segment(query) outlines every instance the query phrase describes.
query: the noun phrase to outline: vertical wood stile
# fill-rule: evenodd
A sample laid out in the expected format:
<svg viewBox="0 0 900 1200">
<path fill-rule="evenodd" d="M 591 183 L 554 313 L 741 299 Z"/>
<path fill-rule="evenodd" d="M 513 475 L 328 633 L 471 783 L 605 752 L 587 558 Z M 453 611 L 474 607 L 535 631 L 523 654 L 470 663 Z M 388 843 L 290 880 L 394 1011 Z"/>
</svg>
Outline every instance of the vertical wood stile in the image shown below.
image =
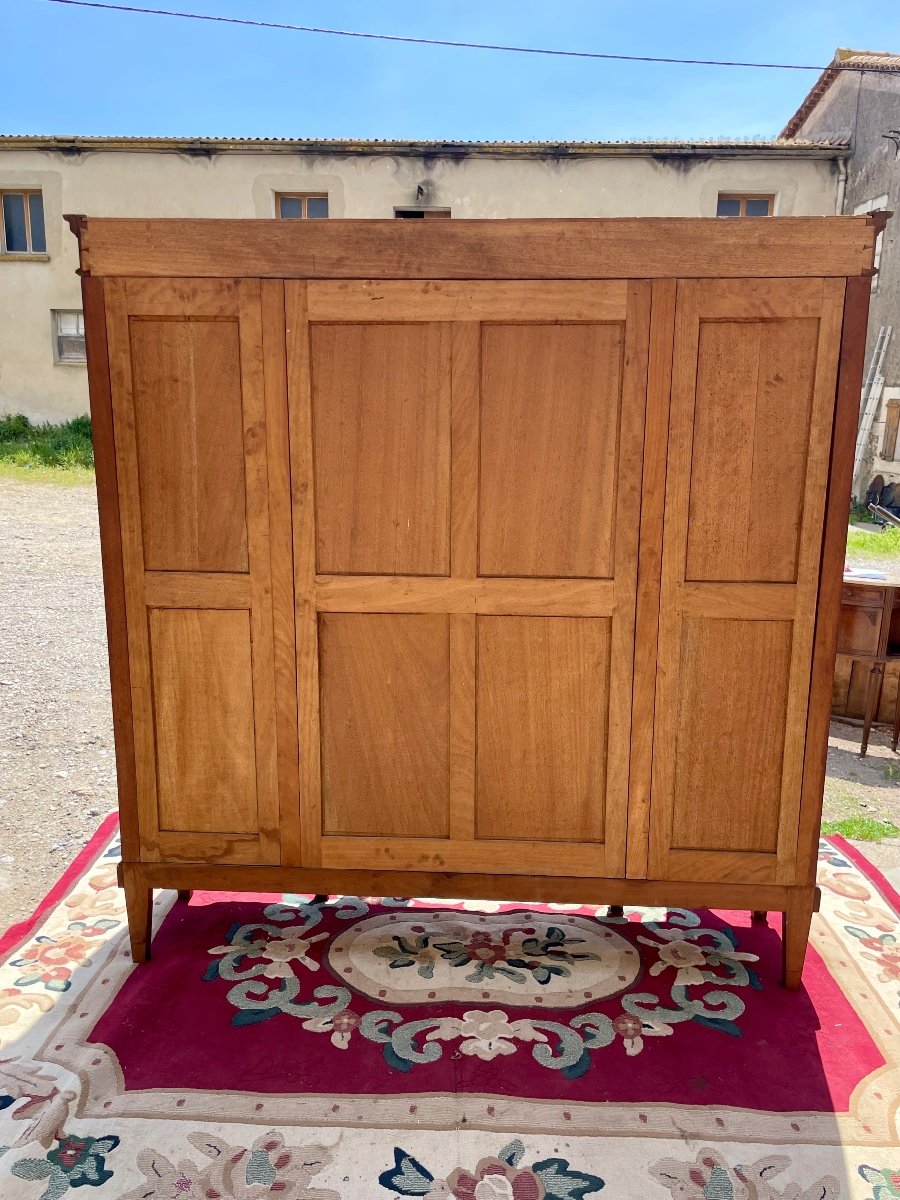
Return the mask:
<svg viewBox="0 0 900 1200">
<path fill-rule="evenodd" d="M 272 682 L 275 676 L 266 430 L 266 401 L 264 389 L 263 347 L 259 280 L 241 280 L 239 287 L 239 324 L 246 489 L 246 515 L 251 592 L 251 627 L 254 722 L 256 730 L 256 764 L 260 853 L 265 861 L 279 862 L 279 820 L 277 742 L 271 733 L 275 729 L 276 705 Z"/>
<path fill-rule="evenodd" d="M 451 578 L 473 580 L 477 574 L 477 533 L 479 453 L 480 353 L 481 329 L 478 321 L 465 321 L 451 325 L 451 472 L 450 545 Z M 476 739 L 477 617 L 473 614 L 451 614 L 449 618 L 450 658 L 450 729 L 449 834 L 452 841 L 472 842 L 476 835 Z"/>
<path fill-rule="evenodd" d="M 841 336 L 845 282 L 841 279 L 822 280 L 823 290 L 809 436 L 809 445 L 798 556 L 788 704 L 785 729 L 784 770 L 782 780 L 782 803 L 778 833 L 776 882 L 793 883 L 795 879 L 804 754 L 810 698 L 810 686 L 823 522 L 821 498 L 826 492 L 833 425 L 835 392 Z"/>
<path fill-rule="evenodd" d="M 289 280 L 285 285 L 285 314 L 290 437 L 294 559 L 294 585 L 298 730 L 300 757 L 300 857 L 305 868 L 321 865 L 321 838 L 322 822 L 318 621 L 316 602 L 316 543 L 310 343 L 306 282 Z"/>
<path fill-rule="evenodd" d="M 668 455 L 668 469 L 666 474 L 661 577 L 661 596 L 674 598 L 683 571 L 686 550 L 692 445 L 691 440 L 699 333 L 699 284 L 681 280 L 677 282 L 671 380 Z M 677 677 L 682 615 L 675 603 L 661 603 L 659 612 L 655 722 L 648 870 L 651 877 L 664 878 L 666 853 L 672 830 L 675 761 L 671 750 L 675 741 L 676 706 L 669 702 L 671 685 Z M 661 695 L 666 703 L 657 703 Z"/>
<path fill-rule="evenodd" d="M 655 715 L 657 653 L 667 456 L 668 446 L 670 388 L 675 318 L 676 280 L 657 280 L 652 285 L 650 337 L 643 464 L 643 477 L 648 483 L 641 496 L 639 555 L 637 586 L 631 750 L 626 874 L 630 878 L 645 878 L 648 874 L 652 757 Z"/>
<path fill-rule="evenodd" d="M 133 714 L 130 679 L 128 635 L 117 473 L 115 453 L 109 356 L 103 280 L 84 275 L 81 280 L 85 325 L 92 436 L 96 465 L 95 469 L 109 659 L 122 856 L 125 861 L 135 861 L 140 855 Z"/>
<path fill-rule="evenodd" d="M 628 286 L 616 472 L 616 501 L 613 548 L 613 566 L 616 593 L 611 632 L 605 831 L 604 874 L 615 877 L 625 875 L 628 825 L 629 755 L 633 694 L 634 644 L 638 566 L 639 526 L 635 515 L 640 512 L 652 288 L 648 281 L 631 281 Z"/>
<path fill-rule="evenodd" d="M 261 281 L 261 306 L 265 387 L 273 624 L 281 845 L 281 863 L 296 866 L 300 863 L 300 812 L 297 800 L 299 790 L 296 661 L 294 614 L 293 562 L 289 427 L 288 422 L 284 287 L 282 281 Z"/>
<path fill-rule="evenodd" d="M 144 558 L 137 442 L 134 410 L 126 279 L 114 279 L 105 283 L 108 341 L 116 463 L 119 490 L 120 522 L 126 604 L 135 753 L 138 819 L 140 830 L 140 858 L 149 862 L 160 860 L 152 696 L 148 624 L 145 615 Z"/>
</svg>

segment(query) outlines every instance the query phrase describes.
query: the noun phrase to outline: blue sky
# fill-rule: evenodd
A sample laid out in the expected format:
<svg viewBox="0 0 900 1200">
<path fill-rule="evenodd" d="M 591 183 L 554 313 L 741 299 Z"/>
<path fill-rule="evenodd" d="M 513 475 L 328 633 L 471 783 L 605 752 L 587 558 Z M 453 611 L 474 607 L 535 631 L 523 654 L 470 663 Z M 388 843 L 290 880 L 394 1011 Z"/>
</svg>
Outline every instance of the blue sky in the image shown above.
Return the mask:
<svg viewBox="0 0 900 1200">
<path fill-rule="evenodd" d="M 612 63 L 392 44 L 67 7 L 38 0 L 0 0 L 0 31 L 4 52 L 0 133 L 487 139 L 591 139 L 776 135 L 817 76 L 809 72 Z M 634 54 L 826 64 L 837 45 L 900 51 L 900 12 L 896 0 L 870 0 L 865 4 L 772 0 L 738 3 L 647 0 L 643 3 L 576 0 L 474 0 L 369 3 L 287 0 L 129 0 L 137 5 L 383 32 Z"/>
</svg>

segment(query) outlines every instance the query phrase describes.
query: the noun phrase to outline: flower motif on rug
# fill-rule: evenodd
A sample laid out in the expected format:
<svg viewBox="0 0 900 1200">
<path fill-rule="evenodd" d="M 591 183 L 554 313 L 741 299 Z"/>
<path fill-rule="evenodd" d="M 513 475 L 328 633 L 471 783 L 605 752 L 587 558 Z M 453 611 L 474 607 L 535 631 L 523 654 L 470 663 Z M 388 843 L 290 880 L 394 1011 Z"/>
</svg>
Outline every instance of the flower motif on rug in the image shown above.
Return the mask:
<svg viewBox="0 0 900 1200">
<path fill-rule="evenodd" d="M 585 938 L 574 937 L 554 924 L 537 936 L 508 926 L 497 934 L 481 930 L 470 932 L 463 927 L 459 937 L 447 940 L 428 932 L 418 933 L 411 936 L 393 935 L 387 943 L 374 947 L 373 953 L 386 960 L 392 970 L 414 967 L 422 979 L 434 978 L 436 962 L 441 959 L 453 968 L 464 969 L 467 982 L 476 983 L 502 976 L 516 983 L 529 982 L 544 986 L 554 977 L 571 977 L 571 965 L 578 961 L 597 960 L 598 954 L 573 948 L 585 943 Z"/>
<path fill-rule="evenodd" d="M 54 1139 L 61 1139 L 71 1103 L 77 1098 L 76 1093 L 70 1090 L 60 1091 L 53 1076 L 44 1073 L 39 1064 L 18 1058 L 0 1060 L 0 1110 L 11 1108 L 21 1100 L 26 1102 L 18 1106 L 12 1114 L 12 1120 L 23 1123 L 13 1145 L 24 1145 L 37 1141 L 46 1148 L 50 1147 Z"/>
<path fill-rule="evenodd" d="M 346 897 L 331 905 L 306 901 L 298 897 L 265 906 L 262 921 L 230 927 L 223 944 L 214 946 L 204 980 L 233 982 L 226 999 L 235 1009 L 231 1025 L 241 1027 L 284 1016 L 298 1017 L 305 1032 L 328 1035 L 335 1049 L 346 1051 L 367 1041 L 381 1046 L 385 1062 L 402 1073 L 443 1058 L 446 1043 L 454 1043 L 453 1052 L 486 1061 L 512 1056 L 527 1046 L 535 1063 L 575 1080 L 588 1072 L 595 1052 L 619 1044 L 628 1057 L 643 1053 L 648 1038 L 671 1036 L 679 1025 L 695 1023 L 738 1038 L 745 1005 L 737 990 L 762 986 L 751 965 L 758 956 L 740 951 L 734 930 L 702 928 L 697 914 L 671 909 L 668 922 L 646 921 L 643 925 L 574 913 L 526 911 L 474 912 L 451 908 L 432 910 L 405 904 L 403 911 L 372 912 L 368 901 Z M 643 969 L 658 979 L 663 992 L 630 991 Z M 467 1002 L 465 1009 L 419 1015 L 412 1006 Z M 334 932 L 312 932 L 328 915 L 346 925 Z M 544 1009 L 516 1018 L 508 1008 Z M 613 1011 L 601 1011 L 596 1005 L 613 1001 Z"/>
<path fill-rule="evenodd" d="M 90 939 L 104 939 L 108 930 L 117 926 L 120 921 L 104 918 L 89 922 L 78 920 L 70 921 L 66 931 L 55 938 L 44 934 L 36 936 L 19 958 L 11 959 L 11 965 L 22 969 L 20 976 L 13 982 L 16 987 L 30 986 L 40 983 L 48 991 L 63 992 L 70 988 L 73 968 L 86 960 L 91 948 Z"/>
<path fill-rule="evenodd" d="M 47 1180 L 47 1185 L 39 1200 L 56 1200 L 72 1188 L 87 1186 L 97 1188 L 113 1177 L 113 1172 L 106 1167 L 106 1158 L 119 1144 L 120 1140 L 117 1136 L 109 1135 L 99 1138 L 64 1135 L 56 1139 L 57 1145 L 42 1158 L 23 1158 L 12 1164 L 12 1174 L 28 1181 Z"/>
<path fill-rule="evenodd" d="M 341 1200 L 337 1193 L 329 1189 L 311 1188 L 310 1183 L 331 1161 L 331 1152 L 318 1144 L 288 1148 L 281 1133 L 271 1130 L 255 1140 L 251 1147 L 230 1145 L 215 1137 L 199 1132 L 188 1134 L 188 1142 L 205 1158 L 199 1164 L 187 1158 L 174 1163 L 159 1150 L 142 1149 L 137 1156 L 137 1166 L 146 1178 L 144 1182 L 121 1196 L 120 1200 L 205 1200 L 212 1196 L 220 1200 L 257 1200 L 261 1196 L 273 1195 L 282 1200 Z"/>
<path fill-rule="evenodd" d="M 893 1168 L 878 1168 L 868 1165 L 861 1165 L 858 1169 L 859 1175 L 872 1187 L 871 1200 L 896 1200 L 900 1195 L 900 1166 Z"/>
<path fill-rule="evenodd" d="M 40 993 L 25 993 L 16 987 L 0 988 L 0 1047 L 4 1045 L 3 1028 L 12 1029 L 19 1021 L 22 1016 L 30 1010 L 36 1009 L 40 1012 L 48 1012 L 53 1006 L 53 999 Z"/>
<path fill-rule="evenodd" d="M 474 1168 L 458 1167 L 443 1179 L 438 1179 L 413 1157 L 401 1148 L 394 1148 L 395 1164 L 377 1177 L 380 1185 L 400 1197 L 419 1197 L 425 1200 L 580 1200 L 604 1188 L 604 1180 L 597 1176 L 573 1169 L 566 1159 L 552 1158 L 536 1162 L 530 1167 L 521 1166 L 526 1148 L 518 1138 L 503 1148 L 496 1157 L 483 1158 Z"/>
<path fill-rule="evenodd" d="M 804 1190 L 794 1182 L 778 1182 L 775 1178 L 792 1169 L 792 1162 L 787 1156 L 776 1155 L 765 1157 L 747 1165 L 739 1163 L 732 1166 L 715 1150 L 705 1147 L 691 1160 L 662 1159 L 649 1168 L 649 1175 L 671 1194 L 672 1200 L 838 1200 L 841 1186 L 833 1176 L 822 1176 Z"/>
<path fill-rule="evenodd" d="M 879 969 L 878 978 L 879 982 L 886 983 L 900 981 L 900 944 L 897 937 L 892 933 L 885 932 L 878 934 L 853 926 L 846 926 L 846 931 L 859 940 L 866 949 L 861 956 L 875 963 Z"/>
</svg>

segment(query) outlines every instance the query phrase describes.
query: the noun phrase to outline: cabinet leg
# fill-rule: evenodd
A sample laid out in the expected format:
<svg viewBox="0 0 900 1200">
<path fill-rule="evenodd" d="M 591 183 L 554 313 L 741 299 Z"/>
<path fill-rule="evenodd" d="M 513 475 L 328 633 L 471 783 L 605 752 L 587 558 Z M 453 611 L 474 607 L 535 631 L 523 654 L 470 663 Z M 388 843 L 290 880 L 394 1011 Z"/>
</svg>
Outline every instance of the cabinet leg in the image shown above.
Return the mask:
<svg viewBox="0 0 900 1200">
<path fill-rule="evenodd" d="M 895 716 L 892 733 L 891 749 L 895 752 L 897 751 L 898 740 L 900 740 L 900 680 L 898 680 L 898 685 Z"/>
<path fill-rule="evenodd" d="M 867 687 L 867 700 L 860 751 L 860 757 L 866 756 L 871 728 L 876 715 L 883 681 L 883 667 L 881 663 L 875 662 L 871 669 Z"/>
<path fill-rule="evenodd" d="M 804 888 L 791 892 L 788 902 L 788 907 L 783 916 L 782 950 L 783 954 L 783 985 L 790 990 L 795 990 L 800 987 L 802 970 L 808 944 L 811 921 L 813 912 L 818 910 L 819 892 L 817 888 Z"/>
<path fill-rule="evenodd" d="M 143 873 L 137 865 L 122 864 L 121 873 L 121 885 L 124 889 L 132 959 L 134 963 L 143 963 L 149 958 L 152 927 L 152 910 L 153 890 L 147 886 Z"/>
<path fill-rule="evenodd" d="M 179 902 L 188 903 L 191 898 L 193 893 L 192 889 L 179 889 L 177 892 L 177 898 Z"/>
<path fill-rule="evenodd" d="M 767 923 L 767 912 L 762 910 L 751 910 L 751 919 L 753 923 Z"/>
<path fill-rule="evenodd" d="M 607 917 L 612 918 L 622 918 L 624 915 L 624 909 L 622 905 L 609 905 L 607 911 Z"/>
</svg>

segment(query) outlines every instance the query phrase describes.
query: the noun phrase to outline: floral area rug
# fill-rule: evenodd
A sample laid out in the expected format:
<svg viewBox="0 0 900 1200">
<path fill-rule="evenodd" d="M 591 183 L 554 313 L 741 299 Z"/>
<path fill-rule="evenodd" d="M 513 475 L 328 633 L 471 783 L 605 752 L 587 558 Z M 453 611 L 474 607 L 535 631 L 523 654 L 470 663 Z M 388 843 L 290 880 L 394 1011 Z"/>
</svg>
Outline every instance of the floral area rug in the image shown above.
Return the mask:
<svg viewBox="0 0 900 1200">
<path fill-rule="evenodd" d="M 135 969 L 129 961 L 122 897 L 115 883 L 116 829 L 111 817 L 33 917 L 0 940 L 0 1198 L 54 1200 L 79 1187 L 118 1200 L 374 1200 L 413 1196 L 436 1200 L 625 1200 L 825 1200 L 900 1197 L 900 963 L 898 899 L 878 873 L 838 837 L 820 843 L 821 913 L 815 917 L 802 990 L 791 994 L 780 988 L 780 918 L 756 925 L 745 912 L 631 909 L 621 918 L 595 906 L 505 904 L 376 897 L 242 896 L 196 893 L 188 905 L 159 892 L 152 962 Z"/>
</svg>

